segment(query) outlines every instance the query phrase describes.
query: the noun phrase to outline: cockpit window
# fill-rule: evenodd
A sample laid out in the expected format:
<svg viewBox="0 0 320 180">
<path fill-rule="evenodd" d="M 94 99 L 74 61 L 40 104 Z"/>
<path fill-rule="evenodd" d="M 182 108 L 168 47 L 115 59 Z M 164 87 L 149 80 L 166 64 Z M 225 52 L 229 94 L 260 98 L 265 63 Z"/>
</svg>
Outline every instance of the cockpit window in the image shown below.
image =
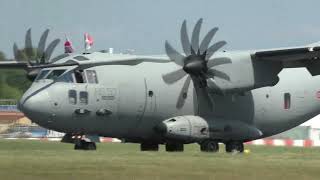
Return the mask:
<svg viewBox="0 0 320 180">
<path fill-rule="evenodd" d="M 59 81 L 63 82 L 72 83 L 74 82 L 73 74 L 69 72 L 66 73 L 59 78 Z"/>
<path fill-rule="evenodd" d="M 57 69 L 59 70 L 54 70 L 45 78 L 47 79 L 51 79 L 55 80 L 56 79 L 67 70 L 63 69 Z"/>
<path fill-rule="evenodd" d="M 74 74 L 75 76 L 76 82 L 79 83 L 86 83 L 86 78 L 83 70 L 75 70 Z"/>
<path fill-rule="evenodd" d="M 87 77 L 88 81 L 88 83 L 93 84 L 97 84 L 98 83 L 97 74 L 96 76 L 96 71 L 92 70 L 86 70 Z"/>
<path fill-rule="evenodd" d="M 37 78 L 36 77 L 36 81 L 42 79 L 44 79 L 46 75 L 47 75 L 50 70 L 42 70 L 39 74 Z"/>
</svg>

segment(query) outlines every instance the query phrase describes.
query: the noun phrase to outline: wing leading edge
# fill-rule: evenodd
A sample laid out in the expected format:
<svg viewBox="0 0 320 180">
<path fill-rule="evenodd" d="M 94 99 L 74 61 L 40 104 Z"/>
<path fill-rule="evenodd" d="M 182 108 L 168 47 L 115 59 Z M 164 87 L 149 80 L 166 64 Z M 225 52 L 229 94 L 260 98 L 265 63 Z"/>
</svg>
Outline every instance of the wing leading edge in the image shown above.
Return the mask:
<svg viewBox="0 0 320 180">
<path fill-rule="evenodd" d="M 316 75 L 320 75 L 320 47 L 318 43 L 303 47 L 289 48 L 270 50 L 257 51 L 251 55 L 254 60 L 263 61 L 274 61 L 281 62 L 283 66 L 283 68 L 289 68 L 306 67 L 313 76 Z"/>
<path fill-rule="evenodd" d="M 0 61 L 0 69 L 26 69 L 28 66 L 27 62 L 13 61 L 9 60 L 11 61 Z"/>
</svg>

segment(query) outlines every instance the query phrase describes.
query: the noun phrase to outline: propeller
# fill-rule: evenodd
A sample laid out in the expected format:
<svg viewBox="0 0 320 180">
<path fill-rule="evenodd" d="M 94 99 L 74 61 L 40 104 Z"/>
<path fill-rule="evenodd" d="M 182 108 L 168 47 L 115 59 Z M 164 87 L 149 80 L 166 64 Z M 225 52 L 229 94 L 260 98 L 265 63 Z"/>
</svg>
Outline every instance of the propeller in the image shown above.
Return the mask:
<svg viewBox="0 0 320 180">
<path fill-rule="evenodd" d="M 48 64 L 51 62 L 50 59 L 55 49 L 60 42 L 60 39 L 56 39 L 49 43 L 48 47 L 46 49 L 46 44 L 49 32 L 49 29 L 46 29 L 42 34 L 39 41 L 37 49 L 35 50 L 32 44 L 31 28 L 29 28 L 26 33 L 25 38 L 25 46 L 23 50 L 19 50 L 19 49 L 16 43 L 14 43 L 13 47 L 13 51 L 15 59 L 18 61 L 22 61 L 22 59 L 26 59 L 27 61 L 28 66 L 26 70 L 27 70 L 27 76 L 30 80 L 34 80 L 38 73 L 41 69 L 33 67 L 36 66 Z"/>
<path fill-rule="evenodd" d="M 218 28 L 216 27 L 212 29 L 206 34 L 200 43 L 200 32 L 203 20 L 202 18 L 197 21 L 192 33 L 191 42 L 188 35 L 187 27 L 187 23 L 185 19 L 182 25 L 180 33 L 180 38 L 184 54 L 180 53 L 170 45 L 168 41 L 165 42 L 165 50 L 167 55 L 170 59 L 172 61 L 182 68 L 168 73 L 162 76 L 163 80 L 168 84 L 173 84 L 186 76 L 187 77 L 183 85 L 178 98 L 176 106 L 179 109 L 183 107 L 191 80 L 202 89 L 201 92 L 205 91 L 204 92 L 204 96 L 208 94 L 206 91 L 207 83 L 207 79 L 211 78 L 214 79 L 215 77 L 229 81 L 230 81 L 230 77 L 225 73 L 221 71 L 211 68 L 219 65 L 231 63 L 231 59 L 222 57 L 210 59 L 213 55 L 216 52 L 225 45 L 226 45 L 226 41 L 219 41 L 215 43 L 210 46 L 210 43 L 218 30 Z M 210 81 L 211 85 L 215 81 Z"/>
</svg>

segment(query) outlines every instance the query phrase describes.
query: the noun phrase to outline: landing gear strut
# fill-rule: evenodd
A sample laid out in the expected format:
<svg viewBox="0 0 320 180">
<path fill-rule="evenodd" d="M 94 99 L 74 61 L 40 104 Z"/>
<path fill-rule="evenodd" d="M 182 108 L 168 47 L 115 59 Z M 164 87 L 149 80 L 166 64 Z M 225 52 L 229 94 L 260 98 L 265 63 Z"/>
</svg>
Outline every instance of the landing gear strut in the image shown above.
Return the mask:
<svg viewBox="0 0 320 180">
<path fill-rule="evenodd" d="M 174 142 L 176 143 L 171 142 L 167 142 L 165 145 L 165 148 L 167 152 L 183 152 L 184 150 L 184 144 L 182 143 L 178 143 Z"/>
<path fill-rule="evenodd" d="M 77 150 L 96 150 L 96 146 L 95 142 L 87 142 L 84 140 L 80 140 L 76 142 L 75 143 L 74 149 Z"/>
<path fill-rule="evenodd" d="M 230 141 L 225 143 L 226 152 L 230 153 L 233 152 L 238 152 L 242 153 L 244 151 L 244 147 L 243 142 L 237 141 Z"/>
<path fill-rule="evenodd" d="M 140 144 L 140 150 L 143 151 L 158 151 L 159 149 L 159 145 L 155 143 L 145 142 L 144 142 Z"/>
<path fill-rule="evenodd" d="M 218 152 L 219 150 L 219 145 L 217 141 L 213 140 L 204 140 L 204 141 L 200 143 L 200 150 L 203 152 Z"/>
</svg>

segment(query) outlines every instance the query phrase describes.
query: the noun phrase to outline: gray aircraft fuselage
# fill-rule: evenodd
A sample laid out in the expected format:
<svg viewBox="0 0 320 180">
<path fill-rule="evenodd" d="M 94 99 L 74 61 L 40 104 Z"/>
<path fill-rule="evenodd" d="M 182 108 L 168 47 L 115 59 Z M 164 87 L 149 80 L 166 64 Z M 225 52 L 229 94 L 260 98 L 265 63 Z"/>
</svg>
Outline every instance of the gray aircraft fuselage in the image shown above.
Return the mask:
<svg viewBox="0 0 320 180">
<path fill-rule="evenodd" d="M 86 83 L 66 82 L 60 77 L 56 80 L 43 78 L 35 81 L 21 99 L 19 105 L 21 110 L 34 122 L 44 127 L 62 132 L 76 134 L 90 134 L 102 136 L 131 139 L 137 141 L 160 139 L 159 135 L 154 131 L 154 127 L 163 121 L 172 117 L 197 114 L 198 104 L 193 85 L 190 85 L 184 106 L 180 109 L 176 108 L 176 104 L 181 88 L 186 77 L 174 84 L 167 85 L 162 79 L 162 75 L 178 68 L 173 62 L 163 63 L 144 62 L 133 66 L 129 65 L 105 65 L 92 67 L 87 70 L 95 70 L 98 81 L 97 83 Z M 280 80 L 275 86 L 259 88 L 242 93 L 219 95 L 221 94 L 209 93 L 213 103 L 213 109 L 206 116 L 208 121 L 219 124 L 222 120 L 231 122 L 235 121 L 245 123 L 258 129 L 263 133 L 259 138 L 270 136 L 290 129 L 306 121 L 320 113 L 320 77 L 310 75 L 306 68 L 295 68 L 293 69 L 283 69 L 279 75 Z M 231 58 L 233 64 L 221 65 L 221 68 L 237 64 L 237 59 Z M 63 67 L 49 68 L 49 70 L 60 69 L 69 69 L 72 74 L 72 67 Z M 231 73 L 231 82 L 241 75 Z M 98 115 L 98 110 L 109 110 L 106 114 Z M 248 70 L 244 67 L 239 66 L 240 70 L 245 74 Z M 97 55 L 102 57 L 115 56 L 101 53 Z M 60 62 L 67 61 L 70 57 L 60 60 Z M 90 59 L 90 55 L 86 56 Z"/>
</svg>

